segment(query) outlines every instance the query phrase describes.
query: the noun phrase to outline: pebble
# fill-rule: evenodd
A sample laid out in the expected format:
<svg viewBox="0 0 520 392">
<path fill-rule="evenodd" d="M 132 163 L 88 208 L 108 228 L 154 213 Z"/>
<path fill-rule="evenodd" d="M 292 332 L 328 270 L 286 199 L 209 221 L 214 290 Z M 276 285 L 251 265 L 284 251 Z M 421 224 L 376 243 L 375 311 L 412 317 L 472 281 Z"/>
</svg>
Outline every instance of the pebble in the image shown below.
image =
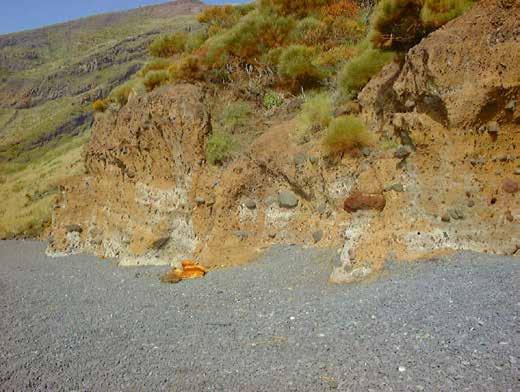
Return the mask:
<svg viewBox="0 0 520 392">
<path fill-rule="evenodd" d="M 294 208 L 298 206 L 299 202 L 298 198 L 294 192 L 286 190 L 279 193 L 278 198 L 278 202 L 280 207 L 285 208 Z"/>
<path fill-rule="evenodd" d="M 298 153 L 294 158 L 294 162 L 296 166 L 300 166 L 304 165 L 307 159 L 307 155 L 304 153 Z"/>
<path fill-rule="evenodd" d="M 249 237 L 249 233 L 245 231 L 241 230 L 239 230 L 234 232 L 234 235 L 240 239 L 240 240 L 244 240 Z"/>
<path fill-rule="evenodd" d="M 247 199 L 244 203 L 244 204 L 247 208 L 251 210 L 256 209 L 257 205 L 255 201 L 251 199 Z"/>
<path fill-rule="evenodd" d="M 196 197 L 195 201 L 197 205 L 201 205 L 205 204 L 205 200 L 204 198 L 199 196 L 200 197 Z"/>
<path fill-rule="evenodd" d="M 407 369 L 403 366 L 399 366 L 399 369 L 398 367 L 399 372 L 405 372 L 406 370 Z"/>
<path fill-rule="evenodd" d="M 322 229 L 315 231 L 312 235 L 313 239 L 315 243 L 320 242 L 323 237 L 324 234 Z"/>
</svg>

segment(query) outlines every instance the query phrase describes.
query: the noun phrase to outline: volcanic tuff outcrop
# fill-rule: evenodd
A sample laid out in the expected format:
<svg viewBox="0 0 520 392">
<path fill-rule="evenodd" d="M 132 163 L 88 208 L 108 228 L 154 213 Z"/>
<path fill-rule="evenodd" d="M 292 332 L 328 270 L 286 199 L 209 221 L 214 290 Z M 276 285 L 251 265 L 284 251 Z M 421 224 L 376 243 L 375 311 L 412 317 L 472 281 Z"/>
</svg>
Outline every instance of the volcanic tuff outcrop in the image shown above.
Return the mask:
<svg viewBox="0 0 520 392">
<path fill-rule="evenodd" d="M 437 30 L 408 53 L 403 65 L 390 64 L 360 93 L 361 114 L 379 141 L 371 148 L 337 162 L 324 156 L 317 139 L 301 145 L 296 137 L 294 120 L 282 122 L 257 138 L 242 156 L 223 168 L 208 166 L 203 158 L 206 139 L 212 129 L 203 88 L 191 85 L 168 86 L 142 97 L 136 97 L 117 113 L 108 112 L 96 118 L 93 136 L 85 154 L 88 174 L 65 184 L 55 214 L 50 253 L 85 251 L 130 262 L 155 262 L 174 263 L 185 257 L 194 257 L 207 266 L 244 261 L 273 243 L 295 243 L 343 246 L 340 265 L 336 267 L 330 279 L 338 283 L 360 278 L 379 268 L 387 258 L 408 259 L 422 257 L 444 249 L 464 249 L 501 254 L 519 254 L 520 244 L 520 195 L 518 191 L 520 158 L 520 61 L 520 2 L 498 0 L 480 3 L 462 17 Z"/>
</svg>

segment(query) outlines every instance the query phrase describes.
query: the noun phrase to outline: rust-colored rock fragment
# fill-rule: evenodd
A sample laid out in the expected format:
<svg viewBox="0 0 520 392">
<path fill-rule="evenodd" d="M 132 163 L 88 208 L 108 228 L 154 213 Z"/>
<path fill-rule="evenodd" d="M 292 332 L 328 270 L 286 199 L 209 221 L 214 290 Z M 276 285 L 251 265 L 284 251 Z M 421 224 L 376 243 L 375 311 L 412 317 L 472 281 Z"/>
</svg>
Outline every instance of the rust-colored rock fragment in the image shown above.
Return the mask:
<svg viewBox="0 0 520 392">
<path fill-rule="evenodd" d="M 351 213 L 361 210 L 374 210 L 381 211 L 385 208 L 386 204 L 386 200 L 383 194 L 364 194 L 360 192 L 356 192 L 344 200 L 344 210 Z"/>
<path fill-rule="evenodd" d="M 161 278 L 161 282 L 166 283 L 177 283 L 182 280 L 202 278 L 207 272 L 207 269 L 204 267 L 195 263 L 195 262 L 189 260 L 185 260 L 181 262 L 182 266 L 182 269 L 177 268 L 173 268 L 169 271 Z"/>
<path fill-rule="evenodd" d="M 520 185 L 515 181 L 509 178 L 506 178 L 503 183 L 502 185 L 502 189 L 507 193 L 513 194 L 517 193 L 520 189 Z"/>
</svg>

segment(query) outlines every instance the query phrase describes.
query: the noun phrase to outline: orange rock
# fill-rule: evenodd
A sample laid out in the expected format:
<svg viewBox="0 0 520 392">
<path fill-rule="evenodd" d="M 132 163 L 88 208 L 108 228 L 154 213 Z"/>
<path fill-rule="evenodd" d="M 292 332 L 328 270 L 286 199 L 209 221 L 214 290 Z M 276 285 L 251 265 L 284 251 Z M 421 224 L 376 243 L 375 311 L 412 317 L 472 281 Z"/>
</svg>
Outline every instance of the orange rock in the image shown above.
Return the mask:
<svg viewBox="0 0 520 392">
<path fill-rule="evenodd" d="M 181 263 L 183 268 L 181 269 L 174 268 L 167 273 L 161 278 L 161 282 L 166 283 L 177 283 L 181 280 L 201 278 L 207 273 L 207 269 L 201 265 L 195 264 L 195 262 L 189 260 L 185 260 Z"/>
</svg>

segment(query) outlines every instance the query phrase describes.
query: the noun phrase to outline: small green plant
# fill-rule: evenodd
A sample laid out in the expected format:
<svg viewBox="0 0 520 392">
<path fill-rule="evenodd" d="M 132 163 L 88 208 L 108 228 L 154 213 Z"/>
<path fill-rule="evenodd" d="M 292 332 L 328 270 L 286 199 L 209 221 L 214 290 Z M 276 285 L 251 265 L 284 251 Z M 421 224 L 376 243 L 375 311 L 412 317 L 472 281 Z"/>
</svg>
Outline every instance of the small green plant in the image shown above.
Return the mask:
<svg viewBox="0 0 520 392">
<path fill-rule="evenodd" d="M 111 101 L 115 102 L 121 106 L 125 106 L 128 101 L 129 96 L 132 92 L 133 90 L 133 86 L 129 83 L 128 82 L 115 88 L 111 92 L 109 97 Z"/>
<path fill-rule="evenodd" d="M 297 22 L 295 28 L 290 32 L 289 38 L 294 42 L 299 44 L 310 45 L 315 45 L 319 43 L 318 41 L 321 37 L 321 33 L 326 31 L 326 27 L 323 22 L 313 17 L 307 17 Z"/>
<path fill-rule="evenodd" d="M 292 82 L 298 85 L 311 84 L 318 81 L 324 77 L 323 71 L 313 63 L 314 55 L 314 49 L 300 45 L 292 45 L 281 52 L 278 67 L 278 72 L 282 79 L 286 81 Z"/>
<path fill-rule="evenodd" d="M 384 51 L 378 49 L 368 48 L 348 62 L 340 72 L 338 76 L 340 91 L 344 97 L 349 98 L 353 96 L 365 86 L 373 76 L 377 74 L 383 67 L 394 59 L 396 53 Z"/>
<path fill-rule="evenodd" d="M 318 131 L 327 127 L 330 123 L 333 117 L 333 102 L 331 96 L 327 93 L 320 93 L 309 97 L 303 104 L 301 111 L 298 117 L 299 127 L 300 130 L 305 133 L 311 131 Z"/>
<path fill-rule="evenodd" d="M 225 107 L 220 116 L 219 121 L 224 129 L 230 132 L 234 131 L 234 130 L 247 124 L 247 120 L 248 120 L 251 114 L 251 108 L 249 104 L 243 101 L 238 101 L 229 104 Z"/>
<path fill-rule="evenodd" d="M 283 97 L 278 93 L 274 91 L 268 91 L 264 96 L 263 101 L 263 105 L 265 109 L 270 110 L 276 107 L 278 107 L 282 105 L 284 101 Z"/>
<path fill-rule="evenodd" d="M 332 155 L 338 155 L 370 144 L 371 140 L 370 136 L 367 131 L 365 125 L 361 119 L 355 116 L 350 115 L 335 118 L 330 123 L 323 141 L 326 149 Z"/>
<path fill-rule="evenodd" d="M 230 159 L 231 159 L 234 146 L 234 140 L 232 136 L 228 133 L 224 131 L 216 131 L 209 137 L 206 148 L 206 159 L 211 165 L 215 165 L 222 164 Z"/>
<path fill-rule="evenodd" d="M 187 34 L 182 32 L 178 32 L 168 36 L 164 36 L 156 38 L 150 45 L 149 50 L 151 56 L 156 57 L 165 58 L 173 56 L 175 54 L 184 52 L 186 47 L 187 39 Z"/>
<path fill-rule="evenodd" d="M 162 70 L 152 71 L 148 72 L 143 82 L 145 87 L 146 87 L 147 91 L 151 91 L 160 86 L 165 84 L 169 82 L 169 75 L 168 71 Z"/>
</svg>

